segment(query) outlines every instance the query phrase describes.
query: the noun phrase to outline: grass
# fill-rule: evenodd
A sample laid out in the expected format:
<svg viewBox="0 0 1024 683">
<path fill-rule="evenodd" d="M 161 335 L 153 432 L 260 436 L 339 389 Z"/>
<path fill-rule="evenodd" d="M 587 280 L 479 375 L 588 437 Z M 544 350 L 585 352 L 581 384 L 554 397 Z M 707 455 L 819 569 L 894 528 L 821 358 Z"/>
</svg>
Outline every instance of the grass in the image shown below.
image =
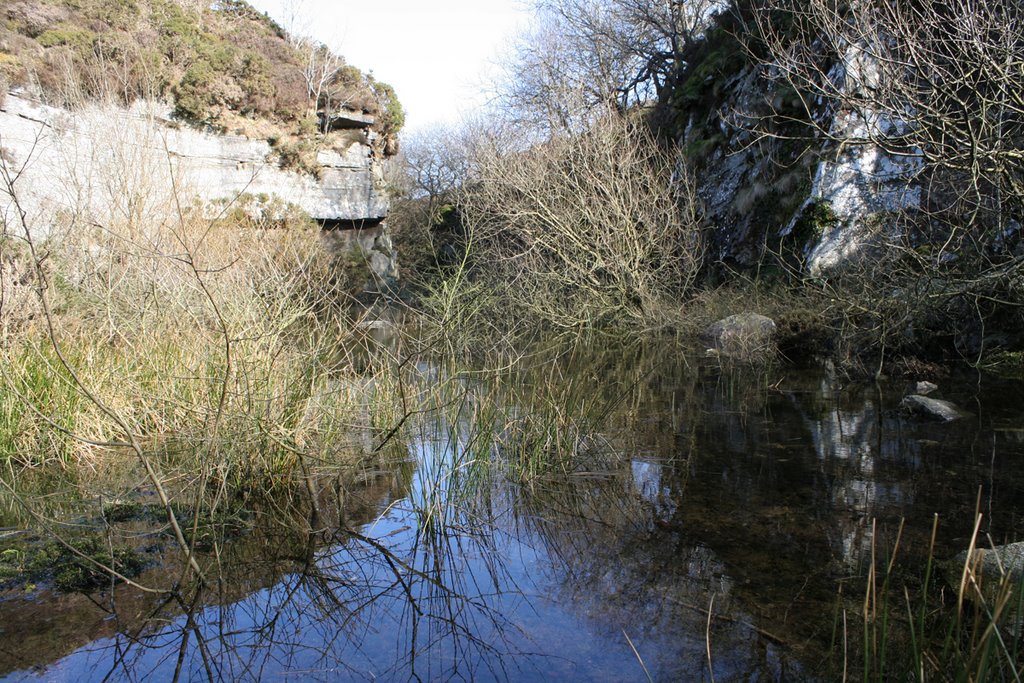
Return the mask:
<svg viewBox="0 0 1024 683">
<path fill-rule="evenodd" d="M 90 169 L 110 205 L 84 195 L 79 204 L 47 215 L 21 217 L 17 168 L 6 162 L 1 165 L 4 192 L 12 202 L 0 241 L 0 460 L 9 474 L 53 464 L 70 471 L 97 471 L 130 450 L 155 466 L 148 476 L 159 489 L 160 471 L 185 472 L 196 485 L 241 493 L 368 457 L 361 440 L 374 426 L 370 415 L 392 416 L 397 412 L 384 404 L 398 399 L 385 348 L 366 345 L 359 333 L 353 299 L 367 277 L 347 258 L 327 253 L 316 225 L 289 206 L 276 207 L 272 218 L 257 223 L 233 205 L 183 205 L 174 179 L 159 172 L 161 160 L 126 152 L 114 157 L 127 160 L 128 168 Z M 382 357 L 373 363 L 356 363 L 355 355 Z M 57 187 L 76 182 L 71 177 L 53 179 Z M 112 149 L 125 141 L 111 138 Z"/>
<path fill-rule="evenodd" d="M 873 542 L 863 597 L 858 603 L 840 599 L 833 639 L 833 673 L 845 680 L 879 681 L 902 680 L 931 681 L 1020 681 L 1024 663 L 1019 646 L 1024 592 L 1007 567 L 996 574 L 982 577 L 975 551 L 981 519 L 979 514 L 968 550 L 954 561 L 940 561 L 935 553 L 939 522 L 936 514 L 923 569 L 910 570 L 900 565 L 903 524 L 887 557 L 876 557 L 876 548 Z M 853 630 L 859 621 L 861 630 L 859 643 Z M 860 650 L 860 661 L 854 661 L 849 653 Z"/>
</svg>

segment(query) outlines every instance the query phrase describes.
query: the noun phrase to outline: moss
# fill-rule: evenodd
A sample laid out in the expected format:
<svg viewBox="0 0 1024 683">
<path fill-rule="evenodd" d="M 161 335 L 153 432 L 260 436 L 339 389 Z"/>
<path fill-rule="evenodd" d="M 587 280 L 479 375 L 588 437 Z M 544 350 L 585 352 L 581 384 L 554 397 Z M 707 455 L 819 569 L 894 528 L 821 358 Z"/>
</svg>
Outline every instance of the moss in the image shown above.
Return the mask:
<svg viewBox="0 0 1024 683">
<path fill-rule="evenodd" d="M 704 161 L 706 159 L 725 142 L 725 137 L 719 133 L 706 138 L 696 138 L 687 143 L 683 150 L 684 155 L 690 160 L 696 162 Z"/>
<path fill-rule="evenodd" d="M 0 581 L 13 582 L 37 583 L 51 581 L 56 589 L 63 592 L 90 591 L 110 584 L 111 576 L 96 566 L 98 562 L 129 578 L 136 576 L 145 568 L 147 561 L 143 554 L 128 545 L 115 545 L 111 547 L 98 535 L 90 535 L 69 540 L 68 546 L 54 541 L 44 543 L 20 541 L 15 545 L 0 551 Z"/>
<path fill-rule="evenodd" d="M 710 104 L 710 100 L 721 96 L 726 82 L 746 65 L 744 51 L 735 37 L 720 27 L 715 27 L 708 31 L 704 39 L 699 45 L 681 82 L 673 94 L 673 98 L 677 107 L 684 108 Z"/>
<path fill-rule="evenodd" d="M 63 552 L 57 557 L 53 569 L 53 579 L 55 587 L 62 592 L 88 592 L 110 584 L 111 576 L 98 568 L 94 562 L 104 564 L 120 574 L 129 578 L 137 576 L 145 566 L 146 562 L 142 555 L 129 546 L 119 546 L 109 549 L 101 547 L 98 542 L 86 542 L 76 549 L 87 555 L 89 559 L 83 558 L 62 547 Z"/>
<path fill-rule="evenodd" d="M 102 511 L 104 519 L 111 523 L 116 523 L 138 518 L 144 509 L 142 505 L 135 501 L 112 501 L 105 504 Z"/>
<path fill-rule="evenodd" d="M 801 246 L 819 239 L 829 230 L 836 226 L 840 221 L 829 202 L 822 200 L 816 200 L 804 208 L 794 225 L 791 235 L 794 241 Z"/>
<path fill-rule="evenodd" d="M 23 550 L 16 548 L 8 548 L 0 552 L 0 582 L 5 582 L 20 576 L 24 570 L 25 559 L 25 555 Z"/>
</svg>

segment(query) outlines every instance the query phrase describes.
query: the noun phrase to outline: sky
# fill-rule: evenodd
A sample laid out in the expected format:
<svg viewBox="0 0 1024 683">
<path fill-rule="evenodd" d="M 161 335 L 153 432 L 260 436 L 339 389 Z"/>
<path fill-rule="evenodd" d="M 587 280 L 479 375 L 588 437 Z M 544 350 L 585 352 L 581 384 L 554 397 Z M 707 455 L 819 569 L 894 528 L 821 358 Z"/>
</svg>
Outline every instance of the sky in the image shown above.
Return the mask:
<svg viewBox="0 0 1024 683">
<path fill-rule="evenodd" d="M 529 15 L 523 0 L 249 0 L 254 7 L 267 13 L 287 29 L 293 24 L 300 34 L 310 35 L 344 56 L 347 62 L 393 86 L 407 113 L 406 132 L 422 129 L 436 123 L 453 123 L 487 103 L 483 84 L 502 50 L 527 21 Z"/>
</svg>

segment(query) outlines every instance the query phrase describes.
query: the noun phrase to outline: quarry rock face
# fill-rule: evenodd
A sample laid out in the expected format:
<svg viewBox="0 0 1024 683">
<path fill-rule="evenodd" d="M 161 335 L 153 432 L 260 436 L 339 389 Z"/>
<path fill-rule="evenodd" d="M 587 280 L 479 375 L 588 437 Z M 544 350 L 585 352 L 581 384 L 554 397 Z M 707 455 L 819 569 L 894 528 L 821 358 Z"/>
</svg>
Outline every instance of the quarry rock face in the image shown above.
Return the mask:
<svg viewBox="0 0 1024 683">
<path fill-rule="evenodd" d="M 678 142 L 690 150 L 705 145 L 712 149 L 700 162 L 697 190 L 704 206 L 716 261 L 748 267 L 758 264 L 766 246 L 788 240 L 789 248 L 803 253 L 804 270 L 814 276 L 845 265 L 893 237 L 890 218 L 895 212 L 920 208 L 923 195 L 918 180 L 923 164 L 922 156 L 910 154 L 897 157 L 885 152 L 872 141 L 898 131 L 906 124 L 877 113 L 838 110 L 825 102 L 814 102 L 816 125 L 830 134 L 814 142 L 758 134 L 758 123 L 770 114 L 765 105 L 799 111 L 802 104 L 788 101 L 772 81 L 770 70 L 748 65 L 719 83 L 723 102 L 701 126 L 693 120 Z M 869 57 L 853 51 L 837 61 L 829 77 L 843 89 L 870 86 L 873 71 Z"/>
<path fill-rule="evenodd" d="M 231 206 L 242 196 L 267 196 L 296 205 L 316 220 L 335 226 L 381 225 L 390 208 L 384 180 L 384 160 L 379 158 L 369 121 L 353 120 L 334 149 L 318 152 L 316 174 L 280 168 L 279 156 L 267 141 L 197 130 L 171 118 L 167 105 L 142 101 L 129 109 L 91 103 L 73 111 L 48 106 L 17 92 L 6 95 L 0 110 L 0 154 L 17 178 L 16 193 L 30 229 L 42 236 L 56 216 L 89 214 L 91 220 L 100 223 L 126 211 L 139 211 L 139 205 L 173 197 L 186 208 L 197 200 Z M 0 192 L 0 215 L 13 216 L 13 199 Z M 383 276 L 391 277 L 397 270 L 393 254 L 388 254 Z"/>
<path fill-rule="evenodd" d="M 131 180 L 125 174 L 145 174 L 151 181 L 172 180 L 180 194 L 207 200 L 230 200 L 240 194 L 273 194 L 300 207 L 317 220 L 350 221 L 385 218 L 389 207 L 383 179 L 383 162 L 376 159 L 368 130 L 342 152 L 324 150 L 318 154 L 319 176 L 282 169 L 269 142 L 232 135 L 219 135 L 187 127 L 169 117 L 166 107 L 143 103 L 128 110 L 94 104 L 73 112 L 40 104 L 23 96 L 9 94 L 0 115 L 0 145 L 13 160 L 12 167 L 25 169 L 21 183 L 25 202 L 31 210 L 60 207 L 83 199 L 104 200 L 102 196 L 88 197 L 90 189 L 102 195 L 112 182 Z"/>
</svg>

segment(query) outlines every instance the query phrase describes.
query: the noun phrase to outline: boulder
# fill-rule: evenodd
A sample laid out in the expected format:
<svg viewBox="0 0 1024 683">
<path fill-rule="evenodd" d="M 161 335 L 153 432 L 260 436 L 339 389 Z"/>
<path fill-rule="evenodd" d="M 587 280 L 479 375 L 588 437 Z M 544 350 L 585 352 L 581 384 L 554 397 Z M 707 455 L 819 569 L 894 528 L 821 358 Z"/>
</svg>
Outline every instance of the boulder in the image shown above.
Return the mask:
<svg viewBox="0 0 1024 683">
<path fill-rule="evenodd" d="M 774 348 L 773 339 L 776 329 L 776 323 L 770 318 L 754 313 L 746 312 L 727 317 L 712 324 L 702 333 L 702 340 L 707 343 L 710 349 L 719 354 L 735 358 L 748 358 L 769 352 Z"/>
<path fill-rule="evenodd" d="M 926 396 L 938 390 L 938 386 L 932 382 L 926 381 L 920 381 L 916 383 L 913 394 L 922 396 Z"/>
<path fill-rule="evenodd" d="M 900 405 L 902 410 L 912 415 L 945 422 L 951 422 L 971 415 L 963 411 L 954 404 L 950 402 L 914 394 L 904 398 Z"/>
<path fill-rule="evenodd" d="M 1024 618 L 1017 595 L 1024 577 L 1024 541 L 991 548 L 975 548 L 970 559 L 971 574 L 964 588 L 964 597 L 973 602 L 992 605 L 1006 599 L 1006 609 L 1002 610 L 997 623 L 1008 633 L 1018 638 L 1024 633 Z M 968 561 L 968 552 L 960 552 L 951 562 L 940 564 L 945 566 L 947 581 L 958 592 L 964 577 L 964 568 Z"/>
<path fill-rule="evenodd" d="M 970 565 L 973 579 L 966 587 L 965 596 L 974 601 L 979 597 L 987 601 L 993 600 L 998 598 L 1004 576 L 1016 589 L 1024 578 L 1024 541 L 991 548 L 976 548 L 972 553 Z M 967 551 L 962 551 L 946 566 L 947 578 L 950 585 L 959 590 L 963 575 L 964 567 L 968 560 Z M 1019 614 L 1013 617 L 1009 625 L 1012 631 L 1020 633 L 1024 616 Z M 1015 598 L 1010 604 L 1016 603 Z"/>
<path fill-rule="evenodd" d="M 1017 542 L 1001 546 L 997 546 L 991 549 L 977 548 L 973 551 L 972 562 L 972 568 L 976 575 L 996 580 L 1005 575 L 1015 582 L 1019 582 L 1024 575 L 1024 542 Z M 958 554 L 954 560 L 953 568 L 962 569 L 967 559 L 967 550 Z"/>
</svg>

